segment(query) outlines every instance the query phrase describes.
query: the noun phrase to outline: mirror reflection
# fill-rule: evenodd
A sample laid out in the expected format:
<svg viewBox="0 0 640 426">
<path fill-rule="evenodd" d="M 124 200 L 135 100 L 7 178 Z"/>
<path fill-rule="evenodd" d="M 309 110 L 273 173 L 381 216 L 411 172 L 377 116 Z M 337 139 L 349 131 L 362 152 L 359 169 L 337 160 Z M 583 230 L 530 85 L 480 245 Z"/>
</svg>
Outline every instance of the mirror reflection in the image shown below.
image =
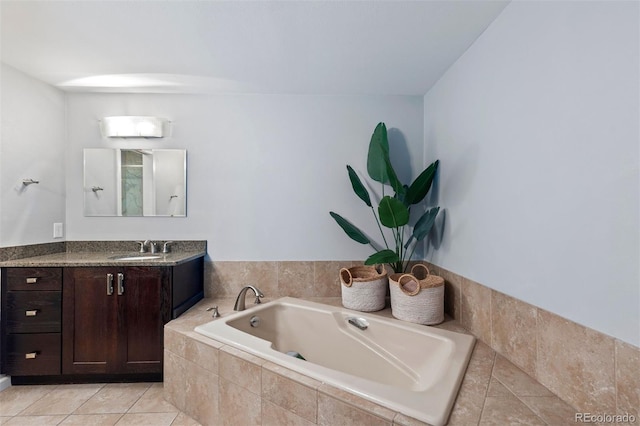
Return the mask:
<svg viewBox="0 0 640 426">
<path fill-rule="evenodd" d="M 186 150 L 170 149 L 120 149 L 97 148 L 93 149 L 84 149 L 84 216 L 157 216 L 186 217 Z"/>
</svg>

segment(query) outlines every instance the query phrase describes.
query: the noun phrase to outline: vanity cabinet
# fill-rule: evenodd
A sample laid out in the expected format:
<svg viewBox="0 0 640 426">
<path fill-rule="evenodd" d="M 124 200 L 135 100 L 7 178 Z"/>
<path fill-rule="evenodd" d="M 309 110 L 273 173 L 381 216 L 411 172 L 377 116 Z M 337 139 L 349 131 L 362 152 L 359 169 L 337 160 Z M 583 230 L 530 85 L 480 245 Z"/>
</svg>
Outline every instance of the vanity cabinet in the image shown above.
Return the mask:
<svg viewBox="0 0 640 426">
<path fill-rule="evenodd" d="M 61 346 L 61 306 L 62 268 L 9 268 L 2 271 L 3 295 L 2 321 L 4 330 L 2 337 L 3 357 L 2 362 L 3 370 L 11 374 L 27 376 L 60 374 Z"/>
<path fill-rule="evenodd" d="M 203 297 L 203 258 L 199 257 L 176 265 L 140 266 L 121 265 L 111 266 L 16 267 L 2 267 L 2 320 L 0 372 L 11 375 L 14 383 L 39 383 L 156 380 L 162 379 L 163 357 L 163 325 L 183 313 Z"/>
<path fill-rule="evenodd" d="M 170 320 L 169 289 L 170 267 L 77 267 L 64 269 L 63 290 L 63 325 L 62 374 L 107 374 L 162 373 L 163 325 Z"/>
</svg>

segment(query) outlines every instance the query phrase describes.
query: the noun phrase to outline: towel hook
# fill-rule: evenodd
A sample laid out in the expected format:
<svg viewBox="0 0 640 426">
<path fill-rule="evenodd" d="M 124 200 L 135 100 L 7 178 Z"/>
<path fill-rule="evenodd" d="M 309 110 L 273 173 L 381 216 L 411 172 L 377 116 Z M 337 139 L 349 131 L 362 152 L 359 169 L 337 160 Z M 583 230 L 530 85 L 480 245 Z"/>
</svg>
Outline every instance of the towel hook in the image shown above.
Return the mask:
<svg viewBox="0 0 640 426">
<path fill-rule="evenodd" d="M 29 178 L 27 179 L 23 179 L 22 184 L 26 186 L 33 184 L 37 184 L 41 183 L 37 180 L 31 179 L 33 178 Z"/>
</svg>

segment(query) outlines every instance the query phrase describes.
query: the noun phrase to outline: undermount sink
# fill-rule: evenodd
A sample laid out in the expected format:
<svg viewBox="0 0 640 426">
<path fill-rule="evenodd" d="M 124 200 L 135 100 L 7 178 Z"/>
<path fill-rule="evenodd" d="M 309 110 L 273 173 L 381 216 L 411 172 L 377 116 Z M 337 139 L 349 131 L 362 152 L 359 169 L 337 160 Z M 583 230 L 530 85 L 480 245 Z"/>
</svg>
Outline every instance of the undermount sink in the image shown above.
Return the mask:
<svg viewBox="0 0 640 426">
<path fill-rule="evenodd" d="M 115 260 L 125 261 L 144 260 L 150 260 L 159 259 L 163 256 L 160 255 L 148 254 L 143 254 L 139 255 L 119 255 L 110 257 L 110 259 Z"/>
</svg>

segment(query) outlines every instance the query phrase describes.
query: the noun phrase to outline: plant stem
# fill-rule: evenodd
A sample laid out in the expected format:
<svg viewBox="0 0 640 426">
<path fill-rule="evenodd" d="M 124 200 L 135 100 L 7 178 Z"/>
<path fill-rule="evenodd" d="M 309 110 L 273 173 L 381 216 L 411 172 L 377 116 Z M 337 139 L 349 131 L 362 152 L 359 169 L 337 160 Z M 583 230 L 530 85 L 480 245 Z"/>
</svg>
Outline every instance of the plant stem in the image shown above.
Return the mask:
<svg viewBox="0 0 640 426">
<path fill-rule="evenodd" d="M 382 229 L 381 225 L 373 207 L 374 206 L 371 206 L 372 214 L 373 214 L 379 229 L 383 238 L 385 245 L 386 248 L 389 249 L 389 247 Z"/>
</svg>

